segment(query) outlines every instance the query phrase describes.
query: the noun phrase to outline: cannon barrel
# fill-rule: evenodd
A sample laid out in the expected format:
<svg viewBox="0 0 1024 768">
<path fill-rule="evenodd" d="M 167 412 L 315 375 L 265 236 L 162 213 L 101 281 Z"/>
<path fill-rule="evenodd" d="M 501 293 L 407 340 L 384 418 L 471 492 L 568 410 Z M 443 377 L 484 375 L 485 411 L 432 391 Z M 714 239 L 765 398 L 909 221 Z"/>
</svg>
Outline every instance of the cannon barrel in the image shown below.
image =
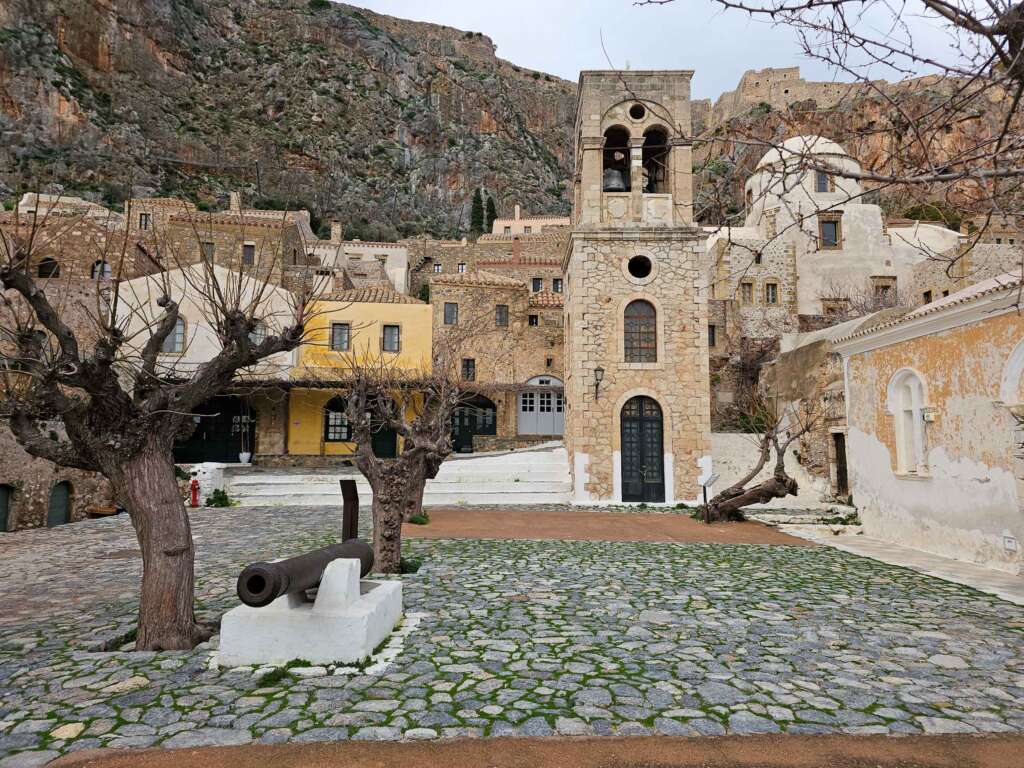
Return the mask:
<svg viewBox="0 0 1024 768">
<path fill-rule="evenodd" d="M 374 560 L 371 546 L 359 539 L 351 539 L 342 543 L 330 545 L 295 557 L 275 562 L 257 562 L 246 567 L 239 576 L 237 584 L 237 595 L 243 603 L 252 607 L 264 607 L 285 594 L 306 590 L 318 586 L 328 564 L 333 560 L 341 558 L 359 559 L 361 563 L 360 576 L 366 576 L 372 568 Z"/>
</svg>

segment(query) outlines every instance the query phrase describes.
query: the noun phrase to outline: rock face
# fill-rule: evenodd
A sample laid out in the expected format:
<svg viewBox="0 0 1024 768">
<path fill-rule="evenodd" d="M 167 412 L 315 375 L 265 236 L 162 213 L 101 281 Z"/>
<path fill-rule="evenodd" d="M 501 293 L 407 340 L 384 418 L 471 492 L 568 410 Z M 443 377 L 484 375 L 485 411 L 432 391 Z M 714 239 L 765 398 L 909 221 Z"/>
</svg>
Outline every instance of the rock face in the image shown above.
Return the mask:
<svg viewBox="0 0 1024 768">
<path fill-rule="evenodd" d="M 564 213 L 569 209 L 563 186 L 570 173 L 575 84 L 542 73 L 524 70 L 496 57 L 493 43 L 481 34 L 383 16 L 349 6 L 314 0 L 8 0 L 0 8 L 0 192 L 7 195 L 31 185 L 75 190 L 108 203 L 136 194 L 186 195 L 211 204 L 224 204 L 227 190 L 242 189 L 252 196 L 308 205 L 319 215 L 336 215 L 349 226 L 348 236 L 380 237 L 423 232 L 452 234 L 468 224 L 470 198 L 476 185 L 488 188 L 502 211 L 519 201 L 527 210 Z"/>
</svg>

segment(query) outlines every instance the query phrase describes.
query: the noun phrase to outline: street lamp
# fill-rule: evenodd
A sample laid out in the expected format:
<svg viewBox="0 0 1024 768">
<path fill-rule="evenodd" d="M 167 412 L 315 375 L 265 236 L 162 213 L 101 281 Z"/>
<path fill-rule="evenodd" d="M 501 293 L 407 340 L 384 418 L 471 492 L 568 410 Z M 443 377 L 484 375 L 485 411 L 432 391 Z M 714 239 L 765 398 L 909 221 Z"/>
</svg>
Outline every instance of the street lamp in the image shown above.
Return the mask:
<svg viewBox="0 0 1024 768">
<path fill-rule="evenodd" d="M 594 373 L 595 385 L 595 400 L 599 399 L 599 389 L 602 381 L 604 377 L 605 370 L 600 366 L 595 369 Z"/>
</svg>

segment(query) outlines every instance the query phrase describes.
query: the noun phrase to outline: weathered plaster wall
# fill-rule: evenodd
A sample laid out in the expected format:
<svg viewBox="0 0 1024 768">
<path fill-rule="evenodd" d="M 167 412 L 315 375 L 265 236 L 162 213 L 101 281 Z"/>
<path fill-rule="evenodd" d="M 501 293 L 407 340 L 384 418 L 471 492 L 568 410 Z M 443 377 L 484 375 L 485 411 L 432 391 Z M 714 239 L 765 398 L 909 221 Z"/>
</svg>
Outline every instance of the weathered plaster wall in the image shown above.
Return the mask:
<svg viewBox="0 0 1024 768">
<path fill-rule="evenodd" d="M 1023 467 L 1013 454 L 1016 423 L 1007 407 L 999 402 L 1002 373 L 1013 348 L 1024 338 L 1024 320 L 1012 311 L 964 326 L 850 356 L 845 371 L 848 404 L 850 469 L 853 498 L 859 508 L 868 534 L 899 543 L 1013 572 L 1021 572 L 1021 553 L 1006 550 L 1004 536 L 1024 541 L 1024 523 L 1019 485 Z M 887 389 L 895 374 L 906 367 L 915 370 L 925 383 L 925 406 L 935 409 L 935 422 L 925 423 L 925 448 L 928 470 L 927 476 L 900 476 L 895 473 L 895 423 L 887 408 Z"/>
</svg>

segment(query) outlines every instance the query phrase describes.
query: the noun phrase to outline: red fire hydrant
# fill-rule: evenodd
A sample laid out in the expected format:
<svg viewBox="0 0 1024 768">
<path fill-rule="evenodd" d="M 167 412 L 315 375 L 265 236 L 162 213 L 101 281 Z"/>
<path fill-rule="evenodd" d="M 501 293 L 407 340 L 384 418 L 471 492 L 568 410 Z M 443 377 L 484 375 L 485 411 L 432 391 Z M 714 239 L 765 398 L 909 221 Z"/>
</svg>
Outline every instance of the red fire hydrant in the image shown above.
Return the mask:
<svg viewBox="0 0 1024 768">
<path fill-rule="evenodd" d="M 194 475 L 190 482 L 190 505 L 193 509 L 199 507 L 199 481 Z"/>
</svg>

